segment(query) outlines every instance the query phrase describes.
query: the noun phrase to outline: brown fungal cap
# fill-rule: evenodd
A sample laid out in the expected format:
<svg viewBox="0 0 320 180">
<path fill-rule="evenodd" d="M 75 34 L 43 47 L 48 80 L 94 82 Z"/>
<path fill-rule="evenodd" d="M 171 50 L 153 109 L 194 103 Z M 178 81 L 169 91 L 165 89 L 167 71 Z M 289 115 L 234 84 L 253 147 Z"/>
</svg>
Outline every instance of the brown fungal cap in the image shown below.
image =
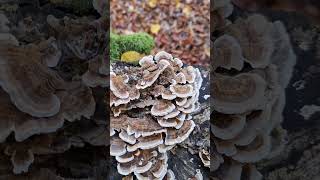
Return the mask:
<svg viewBox="0 0 320 180">
<path fill-rule="evenodd" d="M 52 132 L 59 128 L 63 125 L 63 117 L 59 114 L 55 116 L 48 118 L 39 118 L 33 117 L 28 114 L 24 113 L 20 111 L 12 104 L 9 96 L 2 90 L 0 90 L 0 101 L 2 105 L 0 109 L 0 117 L 1 125 L 0 142 L 5 141 L 8 136 L 13 132 L 15 133 L 15 139 L 18 141 L 22 141 L 35 134 Z"/>
<path fill-rule="evenodd" d="M 140 173 L 138 174 L 144 173 L 151 169 L 153 165 L 152 159 L 158 158 L 159 157 L 159 153 L 158 153 L 154 150 L 137 150 L 133 155 L 134 159 L 132 161 L 125 163 L 118 163 L 118 164 L 117 168 L 119 173 L 123 175 L 128 175 L 131 173 Z"/>
<path fill-rule="evenodd" d="M 187 82 L 192 83 L 194 83 L 196 76 L 195 68 L 191 67 L 193 66 L 188 66 L 188 67 L 184 69 L 183 68 L 181 72 L 185 75 Z"/>
<path fill-rule="evenodd" d="M 64 120 L 72 121 L 79 120 L 83 116 L 90 118 L 93 114 L 95 110 L 95 102 L 91 93 L 91 91 L 88 87 L 83 86 L 64 92 L 57 95 L 61 101 L 61 107 L 56 115 L 50 117 L 46 117 L 38 118 L 22 112 L 17 109 L 12 102 L 8 94 L 2 90 L 0 90 L 0 101 L 2 105 L 0 109 L 0 119 L 2 126 L 1 125 L 0 141 L 2 142 L 9 136 L 11 132 L 15 132 L 15 139 L 18 141 L 22 141 L 26 139 L 35 134 L 49 133 L 55 131 L 63 126 Z"/>
<path fill-rule="evenodd" d="M 92 92 L 90 88 L 82 85 L 70 89 L 64 93 L 60 93 L 60 98 L 62 102 L 61 106 L 61 110 L 64 118 L 69 121 L 71 122 L 75 120 L 80 120 L 82 116 L 83 116 L 89 119 L 94 114 L 95 110 L 96 103 L 93 97 L 93 96 Z"/>
<path fill-rule="evenodd" d="M 214 41 L 213 48 L 214 53 L 213 56 L 213 68 L 216 69 L 217 67 L 221 67 L 225 68 L 229 70 L 232 68 L 239 70 L 243 68 L 244 59 L 242 55 L 242 51 L 241 47 L 238 42 L 235 38 L 229 35 L 223 35 L 216 40 Z"/>
<path fill-rule="evenodd" d="M 126 85 L 127 79 L 128 81 L 127 77 L 121 76 L 117 76 L 115 73 L 111 72 L 110 75 L 110 88 L 114 95 L 119 98 L 124 99 L 128 98 L 129 96 L 128 87 Z"/>
<path fill-rule="evenodd" d="M 64 89 L 64 81 L 53 71 L 49 69 L 44 65 L 40 63 L 40 54 L 36 48 L 32 47 L 10 47 L 8 48 L 1 48 L 0 53 L 0 57 L 1 61 L 9 62 L 0 68 L 0 73 L 1 87 L 9 94 L 12 101 L 20 110 L 36 117 L 48 117 L 57 114 L 60 108 L 60 99 L 54 94 L 57 89 Z M 29 61 L 25 61 L 25 56 L 29 57 Z"/>
<path fill-rule="evenodd" d="M 151 55 L 147 56 L 145 56 L 140 59 L 139 61 L 139 65 L 143 67 L 149 67 L 155 64 L 154 59 L 153 61 L 153 56 Z"/>
<path fill-rule="evenodd" d="M 242 131 L 246 123 L 246 120 L 244 116 L 238 115 L 227 115 L 219 113 L 217 113 L 211 125 L 211 130 L 213 134 L 217 137 L 221 139 L 232 139 Z"/>
<path fill-rule="evenodd" d="M 99 51 L 102 51 L 105 46 L 104 44 L 106 39 L 105 32 L 106 34 L 106 28 L 103 28 L 105 23 L 105 18 L 103 17 L 97 20 L 91 20 L 91 18 L 86 17 L 75 19 L 68 17 L 64 17 L 60 19 L 57 18 L 52 15 L 47 15 L 47 22 L 49 26 L 53 31 L 58 39 L 61 40 L 61 45 L 65 47 L 66 51 L 64 51 L 68 56 L 75 57 L 81 59 L 90 59 L 96 56 Z"/>
<path fill-rule="evenodd" d="M 151 110 L 151 114 L 155 116 L 164 116 L 170 113 L 175 109 L 175 105 L 169 101 L 164 100 L 160 100 L 158 101 L 152 106 Z"/>
<path fill-rule="evenodd" d="M 127 131 L 128 135 L 133 135 L 137 138 L 141 136 L 150 136 L 159 133 L 167 131 L 156 122 L 156 121 L 149 117 L 137 118 L 131 118 L 127 116 L 121 116 L 116 118 L 112 117 L 111 120 L 110 127 L 117 130 L 123 129 Z"/>
<path fill-rule="evenodd" d="M 176 98 L 178 96 L 169 90 L 168 89 L 164 89 L 161 94 L 162 98 L 168 100 L 172 100 Z"/>
<path fill-rule="evenodd" d="M 136 144 L 132 145 L 133 146 L 129 145 L 127 148 L 128 151 L 131 152 L 136 151 L 138 149 L 151 149 L 156 147 L 164 143 L 163 142 L 162 134 L 155 134 L 145 137 L 139 137 L 137 140 Z"/>
<path fill-rule="evenodd" d="M 220 75 L 214 79 L 213 84 L 213 106 L 217 111 L 229 114 L 236 113 L 242 113 L 247 111 L 251 109 L 257 109 L 265 102 L 264 95 L 266 88 L 266 82 L 259 76 L 253 74 L 243 73 L 233 77 Z"/>
<path fill-rule="evenodd" d="M 108 73 L 106 69 L 107 69 L 107 66 L 103 57 L 102 56 L 98 56 L 93 59 L 89 61 L 88 70 L 85 74 L 83 74 L 81 78 L 82 78 L 83 83 L 90 87 L 96 87 L 98 86 L 105 87 L 109 86 L 109 80 L 108 82 L 109 77 L 107 77 Z"/>
<path fill-rule="evenodd" d="M 120 156 L 124 155 L 127 151 L 126 150 L 126 146 L 125 142 L 123 142 L 120 138 L 116 137 L 112 137 L 110 141 L 110 155 L 113 156 Z"/>
<path fill-rule="evenodd" d="M 154 57 L 155 61 L 157 62 L 163 59 L 172 61 L 173 60 L 173 56 L 170 54 L 164 51 L 161 51 L 157 53 Z"/>
<path fill-rule="evenodd" d="M 136 86 L 137 89 L 144 89 L 148 87 L 152 86 L 153 83 L 157 80 L 160 75 L 170 64 L 167 60 L 162 59 L 156 64 L 150 67 L 143 72 L 142 80 L 138 81 L 138 83 Z"/>
<path fill-rule="evenodd" d="M 191 121 L 185 121 L 185 122 L 182 127 L 178 130 L 177 130 L 170 128 L 168 129 L 165 140 L 165 145 L 172 145 L 183 142 L 186 138 L 187 139 L 190 134 L 193 130 L 195 126 L 195 124 L 194 122 L 190 120 Z"/>
<path fill-rule="evenodd" d="M 254 68 L 263 68 L 270 64 L 271 57 L 274 47 L 273 41 L 271 36 L 272 30 L 272 23 L 268 22 L 264 16 L 258 15 L 252 15 L 245 20 L 239 19 L 233 24 L 228 27 L 227 33 L 231 35 L 236 38 L 241 46 L 245 58 L 244 60 L 250 64 Z"/>
<path fill-rule="evenodd" d="M 185 98 L 193 95 L 194 91 L 193 90 L 193 86 L 189 85 L 180 85 L 176 84 L 178 85 L 171 85 L 170 87 L 170 91 L 178 97 L 183 98 Z"/>
<path fill-rule="evenodd" d="M 238 147 L 237 154 L 235 154 L 232 158 L 238 161 L 243 162 L 256 162 L 262 159 L 267 156 L 270 151 L 271 145 L 270 136 L 269 136 L 265 134 L 259 134 L 250 144 L 242 148 L 243 147 Z"/>
</svg>

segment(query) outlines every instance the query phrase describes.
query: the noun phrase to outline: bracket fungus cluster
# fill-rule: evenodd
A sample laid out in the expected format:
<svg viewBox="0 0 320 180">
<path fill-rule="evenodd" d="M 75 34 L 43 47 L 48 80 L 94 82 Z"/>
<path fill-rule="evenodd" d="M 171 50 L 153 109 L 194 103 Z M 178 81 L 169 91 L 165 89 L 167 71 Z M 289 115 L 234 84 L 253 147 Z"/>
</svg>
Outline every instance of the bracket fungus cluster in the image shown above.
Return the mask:
<svg viewBox="0 0 320 180">
<path fill-rule="evenodd" d="M 198 97 L 200 88 L 202 83 L 202 78 L 199 69 L 189 66 L 184 66 L 181 60 L 163 51 L 162 51 L 153 56 L 151 55 L 143 57 L 139 62 L 139 66 L 122 66 L 121 63 L 112 64 L 110 75 L 110 107 L 112 116 L 110 126 L 110 155 L 115 157 L 118 164 L 117 169 L 119 173 L 125 176 L 130 176 L 134 174 L 138 179 L 170 179 L 174 179 L 174 174 L 168 168 L 168 158 L 167 151 L 188 138 L 195 126 L 192 115 L 199 107 Z"/>
<path fill-rule="evenodd" d="M 0 142 L 5 142 L 8 136 L 13 132 L 16 141 L 23 141 L 36 134 L 50 133 L 54 132 L 63 126 L 65 120 L 72 122 L 82 117 L 90 118 L 93 114 L 95 110 L 95 101 L 92 95 L 91 89 L 80 84 L 77 86 L 73 87 L 62 79 L 57 73 L 48 67 L 47 61 L 43 61 L 45 53 L 41 53 L 39 47 L 33 46 L 17 46 L 8 44 L 0 49 L 0 59 L 1 63 L 0 72 L 0 84 L 1 88 L 0 92 L 1 110 L 1 125 Z M 14 162 L 14 173 L 27 172 L 30 163 L 25 164 L 23 167 L 16 167 Z M 33 159 L 33 153 L 28 151 L 29 157 Z M 52 59 L 52 56 L 48 55 L 48 59 Z M 26 59 L 23 57 L 30 57 L 30 59 Z"/>
<path fill-rule="evenodd" d="M 63 49 L 65 54 L 71 57 L 75 57 L 84 60 L 93 58 L 99 54 L 106 48 L 107 44 L 107 37 L 106 33 L 107 25 L 107 17 L 101 17 L 93 21 L 85 17 L 76 19 L 71 18 L 66 16 L 60 19 L 55 17 L 54 15 L 48 15 L 46 20 L 49 26 L 57 37 L 58 40 Z"/>
<path fill-rule="evenodd" d="M 286 131 L 281 127 L 282 117 L 282 113 L 285 103 L 285 89 L 290 79 L 296 59 L 290 41 L 289 37 L 283 24 L 280 21 L 270 22 L 263 15 L 253 14 L 246 18 L 239 18 L 222 29 L 216 29 L 220 32 L 220 36 L 214 37 L 213 48 L 213 64 L 211 75 L 211 104 L 213 111 L 211 115 L 211 129 L 212 135 L 210 171 L 212 177 L 220 179 L 250 179 L 262 179 L 262 175 L 255 169 L 254 163 L 276 156 L 284 148 Z"/>
<path fill-rule="evenodd" d="M 7 14 L 0 14 L 0 100 L 1 104 L 0 109 L 0 179 L 36 179 L 64 179 L 65 174 L 54 175 L 58 167 L 53 167 L 46 161 L 55 156 L 61 156 L 73 147 L 80 148 L 89 146 L 107 148 L 107 136 L 106 121 L 96 117 L 96 108 L 101 100 L 96 97 L 98 93 L 93 87 L 100 86 L 105 87 L 107 80 L 106 51 L 105 46 L 101 45 L 100 40 L 105 38 L 104 19 L 99 19 L 90 23 L 86 21 L 77 22 L 66 17 L 63 22 L 50 15 L 46 16 L 48 21 L 46 25 L 50 32 L 40 29 L 43 36 L 26 41 L 21 34 L 28 34 L 24 28 L 17 31 L 15 19 L 7 18 Z M 82 75 L 82 79 L 78 77 L 67 78 L 71 73 L 61 70 L 61 64 L 68 63 L 69 58 L 66 52 L 70 50 L 73 54 L 73 58 L 89 64 Z M 88 41 L 90 32 L 99 42 Z M 81 35 L 85 35 L 87 39 L 82 41 Z M 47 170 L 42 169 L 45 163 Z M 69 69 L 75 69 L 72 65 Z M 87 50 L 84 46 L 89 47 Z"/>
<path fill-rule="evenodd" d="M 108 56 L 106 52 L 105 55 L 95 57 L 95 58 L 91 60 L 88 64 L 88 71 L 84 74 L 82 76 L 82 80 L 84 83 L 85 84 L 90 87 L 98 87 L 96 86 L 106 87 L 109 85 L 108 77 L 107 62 L 106 64 L 107 58 L 104 56 Z"/>
</svg>

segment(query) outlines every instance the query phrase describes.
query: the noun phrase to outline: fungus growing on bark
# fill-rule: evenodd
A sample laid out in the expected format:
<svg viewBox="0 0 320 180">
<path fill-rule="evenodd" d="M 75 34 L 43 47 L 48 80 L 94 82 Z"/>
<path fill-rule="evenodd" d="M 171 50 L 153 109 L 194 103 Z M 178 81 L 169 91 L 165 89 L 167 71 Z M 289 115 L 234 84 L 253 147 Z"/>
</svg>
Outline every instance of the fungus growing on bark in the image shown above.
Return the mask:
<svg viewBox="0 0 320 180">
<path fill-rule="evenodd" d="M 79 147 L 83 147 L 85 142 L 101 146 L 106 144 L 106 142 L 100 143 L 98 139 L 93 137 L 100 134 L 99 130 L 93 132 L 90 125 L 84 129 L 82 129 L 80 134 L 75 133 L 71 134 L 71 132 L 75 132 L 75 129 L 82 128 L 78 125 L 73 126 L 77 127 L 72 130 L 67 128 L 61 128 L 60 132 L 55 132 L 47 134 L 41 134 L 33 136 L 27 139 L 22 142 L 17 142 L 3 143 L 1 146 L 1 150 L 11 159 L 11 163 L 13 166 L 13 174 L 20 174 L 22 176 L 27 174 L 31 174 L 34 169 L 34 166 L 38 166 L 39 160 L 40 159 L 45 156 L 52 156 L 52 154 L 57 154 L 64 153 L 72 147 L 70 146 Z M 103 134 L 105 140 L 107 138 L 107 134 Z M 101 130 L 105 127 L 100 126 Z M 85 134 L 90 134 L 89 136 L 85 136 Z M 87 138 L 91 136 L 91 139 Z M 23 172 L 27 173 L 22 174 Z"/>
<path fill-rule="evenodd" d="M 7 46 L 0 49 L 0 61 L 5 64 L 0 69 L 0 86 L 9 94 L 12 101 L 20 110 L 36 117 L 46 117 L 54 115 L 58 113 L 60 106 L 60 100 L 55 94 L 56 90 L 60 89 L 64 89 L 64 81 L 55 72 L 48 68 L 40 62 L 41 55 L 36 47 L 21 47 Z M 30 57 L 26 61 L 25 57 Z"/>
<path fill-rule="evenodd" d="M 247 73 L 243 73 L 236 76 L 231 76 L 217 75 L 213 83 L 212 95 L 213 99 L 213 106 L 215 110 L 228 114 L 243 113 L 251 109 L 259 109 L 263 105 L 265 101 L 264 96 L 266 89 L 266 82 L 258 75 Z"/>
<path fill-rule="evenodd" d="M 186 98 L 192 96 L 194 91 L 193 90 L 193 86 L 189 85 L 180 85 L 176 84 L 178 85 L 170 85 L 170 91 L 178 97 L 181 98 Z"/>
<path fill-rule="evenodd" d="M 151 110 L 151 114 L 154 116 L 163 116 L 167 115 L 172 112 L 175 108 L 175 105 L 169 101 L 164 100 L 160 100 L 158 101 L 152 106 Z"/>
<path fill-rule="evenodd" d="M 216 69 L 217 67 L 221 67 L 225 68 L 229 70 L 233 68 L 237 70 L 241 70 L 243 68 L 244 60 L 243 62 L 244 59 L 242 55 L 242 51 L 241 47 L 238 42 L 234 37 L 227 35 L 223 35 L 214 41 L 213 48 L 213 53 L 214 51 L 213 58 L 213 68 Z"/>
<path fill-rule="evenodd" d="M 106 63 L 103 61 L 106 61 L 103 56 L 98 56 L 93 59 L 89 61 L 88 67 L 88 71 L 84 74 L 82 76 L 82 80 L 84 83 L 85 84 L 90 87 L 98 87 L 96 86 L 106 87 L 110 84 L 109 83 L 106 70 L 103 70 L 107 68 L 107 67 Z"/>
<path fill-rule="evenodd" d="M 212 80 L 211 105 L 213 112 L 211 120 L 211 130 L 213 139 L 211 147 L 211 176 L 220 179 L 262 179 L 262 175 L 257 170 L 253 164 L 265 159 L 277 156 L 281 151 L 285 143 L 284 139 L 285 131 L 281 128 L 282 117 L 282 113 L 285 103 L 285 89 L 291 76 L 293 64 L 295 64 L 295 58 L 289 38 L 282 23 L 278 21 L 273 23 L 269 21 L 263 16 L 254 14 L 248 17 L 235 20 L 232 24 L 226 26 L 221 32 L 222 36 L 215 38 L 214 48 Z"/>
<path fill-rule="evenodd" d="M 90 118 L 93 114 L 95 110 L 95 102 L 91 93 L 91 90 L 86 87 L 80 87 L 71 91 L 58 94 L 61 100 L 61 107 L 58 113 L 51 117 L 44 117 L 40 118 L 36 117 L 33 117 L 28 114 L 19 111 L 12 102 L 8 94 L 2 90 L 0 90 L 0 101 L 2 105 L 0 109 L 0 117 L 1 125 L 0 142 L 2 142 L 9 136 L 11 132 L 15 132 L 15 139 L 18 141 L 22 141 L 35 134 L 48 133 L 53 132 L 62 127 L 65 119 L 69 121 L 73 121 L 78 120 L 83 116 Z"/>
<path fill-rule="evenodd" d="M 60 47 L 61 45 L 63 51 L 66 56 L 74 57 L 85 60 L 87 59 L 91 59 L 97 56 L 102 51 L 106 48 L 107 37 L 106 37 L 105 18 L 101 18 L 97 20 L 92 20 L 88 18 L 72 19 L 69 17 L 64 17 L 59 19 L 52 15 L 47 15 L 47 22 L 49 26 L 56 34 L 57 40 L 61 42 Z"/>
<path fill-rule="evenodd" d="M 157 80 L 160 75 L 170 64 L 167 60 L 160 60 L 158 63 L 152 66 L 147 68 L 148 69 L 143 70 L 143 73 L 142 80 L 139 80 L 137 85 L 136 86 L 137 89 L 144 89 L 153 85 L 153 83 Z"/>
<path fill-rule="evenodd" d="M 243 129 L 246 123 L 246 120 L 244 116 L 238 115 L 228 115 L 220 113 L 216 113 L 213 121 L 211 125 L 211 130 L 214 134 L 217 137 L 221 139 L 229 139 L 233 138 L 240 133 Z"/>
<path fill-rule="evenodd" d="M 263 68 L 270 64 L 272 54 L 274 50 L 274 43 L 272 37 L 272 28 L 274 28 L 272 23 L 267 21 L 265 17 L 261 15 L 253 15 L 245 19 L 237 19 L 235 23 L 227 27 L 227 33 L 237 39 L 241 47 L 243 54 L 245 58 L 244 61 L 248 62 L 253 68 Z"/>
<path fill-rule="evenodd" d="M 180 143 L 184 141 L 190 134 L 193 130 L 195 126 L 194 122 L 190 120 L 189 121 L 185 121 L 182 126 L 177 130 L 172 128 L 168 128 L 165 140 L 165 145 L 172 145 Z"/>
<path fill-rule="evenodd" d="M 80 85 L 73 88 L 71 88 L 64 92 L 60 93 L 59 92 L 59 97 L 61 100 L 61 107 L 60 111 L 64 119 L 68 120 L 68 121 L 72 122 L 76 120 L 80 120 L 82 116 L 83 117 L 90 119 L 90 117 L 94 115 L 96 104 L 92 92 L 90 88 L 83 85 Z"/>
<path fill-rule="evenodd" d="M 107 33 L 102 33 L 107 22 L 102 19 L 97 20 L 92 16 L 74 19 L 65 18 L 61 19 L 56 19 L 51 16 L 47 17 L 49 24 L 43 21 L 47 12 L 38 14 L 39 7 L 35 7 L 27 14 L 21 14 L 17 17 L 10 12 L 16 12 L 19 3 L 2 1 L 0 6 L 8 16 L 7 18 L 0 13 L 0 139 L 0 164 L 1 168 L 0 179 L 20 180 L 27 179 L 54 179 L 61 180 L 67 178 L 80 178 L 79 173 L 85 172 L 87 178 L 96 178 L 94 174 L 89 172 L 106 162 L 104 157 L 108 139 L 103 102 L 101 97 L 104 93 L 102 88 L 96 88 L 92 89 L 80 81 L 80 76 L 89 69 L 100 75 L 110 76 L 103 60 L 101 64 L 86 66 L 90 59 L 101 55 L 107 42 L 104 38 Z M 73 163 L 78 165 L 84 162 L 94 164 L 88 171 L 84 171 L 85 167 L 81 165 L 81 168 L 72 165 Z M 57 172 L 57 165 L 63 169 L 68 168 L 68 173 Z M 91 152 L 99 152 L 99 157 L 90 157 Z M 84 157 L 90 161 L 79 159 L 72 157 Z M 99 172 L 97 177 L 106 176 Z M 89 148 L 82 153 L 82 148 Z M 26 6 L 32 5 L 28 1 Z M 104 59 L 108 56 L 105 52 Z"/>
<path fill-rule="evenodd" d="M 195 127 L 195 124 L 190 115 L 197 109 L 199 92 L 202 82 L 202 78 L 199 70 L 190 66 L 184 67 L 181 61 L 170 54 L 162 51 L 154 56 L 147 56 L 140 59 L 139 66 L 122 67 L 116 64 L 112 64 L 111 81 L 111 89 L 110 104 L 112 112 L 110 131 L 113 139 L 111 143 L 111 155 L 116 157 L 118 164 L 118 172 L 123 175 L 133 174 L 139 179 L 147 178 L 152 179 L 175 178 L 171 171 L 167 171 L 167 156 L 166 152 L 173 148 L 175 145 L 180 143 L 187 139 Z M 139 158 L 141 153 L 150 153 L 142 162 Z M 130 98 L 130 94 L 135 91 L 138 95 L 134 99 Z M 157 155 L 149 155 L 152 151 Z M 121 103 L 118 99 L 122 99 Z"/>
</svg>

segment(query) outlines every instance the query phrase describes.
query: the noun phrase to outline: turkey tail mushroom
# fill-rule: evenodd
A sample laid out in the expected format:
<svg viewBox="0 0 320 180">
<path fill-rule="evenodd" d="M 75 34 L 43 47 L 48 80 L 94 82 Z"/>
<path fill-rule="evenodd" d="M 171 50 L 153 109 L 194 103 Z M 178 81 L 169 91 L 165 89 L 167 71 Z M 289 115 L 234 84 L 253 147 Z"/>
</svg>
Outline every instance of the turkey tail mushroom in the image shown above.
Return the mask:
<svg viewBox="0 0 320 180">
<path fill-rule="evenodd" d="M 196 125 L 192 119 L 191 114 L 196 111 L 199 105 L 199 92 L 201 87 L 202 81 L 201 73 L 198 69 L 191 66 L 184 66 L 181 60 L 162 50 L 154 56 L 150 55 L 142 58 L 139 62 L 139 66 L 134 66 L 124 67 L 118 64 L 111 64 L 111 85 L 110 108 L 114 112 L 111 118 L 111 128 L 110 132 L 112 137 L 110 154 L 116 157 L 118 164 L 118 172 L 123 175 L 134 174 L 137 179 L 175 179 L 173 172 L 168 169 L 168 160 L 167 151 L 171 150 L 174 146 L 184 141 L 190 136 Z M 149 156 L 142 158 L 143 154 Z M 132 98 L 131 94 L 135 94 L 134 98 Z"/>
<path fill-rule="evenodd" d="M 59 89 L 64 89 L 65 83 L 60 76 L 50 69 L 40 63 L 41 54 L 33 47 L 6 47 L 0 49 L 0 57 L 1 61 L 7 61 L 8 63 L 0 68 L 0 86 L 9 94 L 12 101 L 20 110 L 36 117 L 48 117 L 57 114 L 60 108 L 61 103 L 55 92 Z M 31 57 L 26 61 L 25 57 Z"/>
<path fill-rule="evenodd" d="M 266 83 L 264 79 L 257 75 L 245 73 L 243 73 L 233 77 L 229 76 L 222 75 L 216 76 L 213 80 L 212 88 L 213 104 L 213 108 L 217 111 L 228 114 L 236 114 L 243 113 L 251 109 L 259 109 L 263 105 L 265 101 L 264 94 L 266 90 Z"/>
<path fill-rule="evenodd" d="M 217 67 L 221 67 L 225 68 L 229 70 L 233 68 L 240 71 L 243 67 L 244 59 L 242 55 L 242 51 L 241 47 L 238 42 L 234 37 L 227 35 L 223 35 L 214 41 L 213 48 L 213 53 L 214 51 L 212 64 L 213 66 L 213 70 L 217 68 Z"/>
<path fill-rule="evenodd" d="M 213 179 L 232 179 L 236 180 L 241 179 L 256 180 L 263 178 L 253 164 L 265 159 L 271 158 L 277 156 L 283 149 L 285 143 L 285 137 L 286 131 L 280 126 L 283 119 L 282 114 L 285 104 L 285 90 L 291 77 L 296 58 L 287 32 L 282 22 L 278 21 L 274 22 L 270 22 L 263 15 L 253 14 L 246 18 L 239 18 L 232 23 L 222 29 L 219 29 L 221 36 L 214 38 L 213 46 L 213 69 L 211 73 L 211 84 L 212 84 L 210 100 L 212 110 L 211 127 L 211 158 L 210 156 L 211 175 Z M 180 105 L 184 104 L 186 100 L 182 98 L 175 102 Z M 204 154 L 200 154 L 202 160 Z"/>
</svg>

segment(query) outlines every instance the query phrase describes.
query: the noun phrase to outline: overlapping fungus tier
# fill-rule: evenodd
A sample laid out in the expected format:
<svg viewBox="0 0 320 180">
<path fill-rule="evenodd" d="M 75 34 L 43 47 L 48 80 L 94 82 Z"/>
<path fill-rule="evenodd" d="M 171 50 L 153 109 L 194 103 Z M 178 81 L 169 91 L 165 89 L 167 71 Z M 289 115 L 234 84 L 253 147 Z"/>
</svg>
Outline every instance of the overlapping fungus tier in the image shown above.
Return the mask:
<svg viewBox="0 0 320 180">
<path fill-rule="evenodd" d="M 27 178 L 36 179 L 64 179 L 54 174 L 56 167 L 49 167 L 51 163 L 46 161 L 56 154 L 62 155 L 72 147 L 82 148 L 87 144 L 93 145 L 95 150 L 107 145 L 107 138 L 106 121 L 102 122 L 94 118 L 97 102 L 90 87 L 103 86 L 107 82 L 106 75 L 106 68 L 103 62 L 96 53 L 99 49 L 99 45 L 90 47 L 87 51 L 83 52 L 83 45 L 88 45 L 81 35 L 88 33 L 86 27 L 90 26 L 92 35 L 96 37 L 107 33 L 98 26 L 101 19 L 91 22 L 65 17 L 63 20 L 55 18 L 51 15 L 42 14 L 40 18 L 49 20 L 39 23 L 31 15 L 27 17 L 12 18 L 10 13 L 1 12 L 0 19 L 0 100 L 1 104 L 0 113 L 0 142 L 1 172 L 0 179 L 23 179 Z M 60 63 L 62 64 L 69 60 L 69 55 L 76 59 L 82 59 L 89 60 L 92 55 L 99 57 L 89 63 L 89 68 L 90 78 L 86 77 L 80 80 L 79 76 L 68 79 L 63 76 L 70 73 L 61 70 Z M 93 81 L 98 78 L 95 83 L 86 86 L 89 78 Z M 45 163 L 48 169 L 42 169 Z M 67 68 L 74 70 L 73 65 Z M 65 49 L 67 45 L 71 49 Z M 69 160 L 64 159 L 65 164 Z M 48 27 L 42 29 L 43 25 Z M 65 20 L 66 23 L 59 23 Z M 3 5 L 8 5 L 5 1 Z M 68 174 L 69 177 L 74 175 Z"/>
<path fill-rule="evenodd" d="M 139 66 L 122 66 L 118 64 L 111 65 L 110 80 L 110 108 L 112 113 L 110 134 L 111 138 L 111 145 L 110 154 L 115 157 L 118 163 L 117 169 L 119 173 L 127 178 L 133 175 L 139 179 L 147 178 L 152 179 L 174 179 L 174 175 L 172 171 L 167 169 L 167 151 L 187 139 L 195 127 L 195 123 L 192 120 L 192 113 L 196 111 L 199 107 L 198 97 L 200 88 L 202 83 L 202 78 L 199 69 L 189 66 L 184 66 L 181 60 L 172 56 L 171 54 L 162 51 L 153 56 L 147 56 L 142 58 L 139 62 Z M 147 158 L 143 159 L 134 154 L 145 154 L 149 154 Z"/>
<path fill-rule="evenodd" d="M 256 14 L 251 15 L 245 18 L 239 18 L 232 22 L 227 19 L 227 15 L 232 14 L 228 10 L 232 10 L 228 1 L 223 1 L 215 0 L 214 2 L 217 6 L 211 15 L 214 16 L 224 17 L 224 19 L 218 18 L 220 22 L 215 23 L 216 31 L 220 31 L 220 36 L 214 38 L 213 47 L 213 70 L 211 73 L 211 83 L 213 84 L 211 102 L 213 113 L 211 120 L 211 131 L 213 139 L 211 146 L 211 177 L 221 179 L 241 179 L 245 176 L 247 180 L 262 179 L 262 175 L 256 170 L 254 163 L 276 156 L 284 146 L 286 132 L 281 127 L 282 117 L 282 113 L 285 103 L 285 89 L 291 76 L 296 59 L 291 46 L 289 37 L 283 24 L 279 21 L 273 22 L 268 21 L 264 16 Z"/>
</svg>

